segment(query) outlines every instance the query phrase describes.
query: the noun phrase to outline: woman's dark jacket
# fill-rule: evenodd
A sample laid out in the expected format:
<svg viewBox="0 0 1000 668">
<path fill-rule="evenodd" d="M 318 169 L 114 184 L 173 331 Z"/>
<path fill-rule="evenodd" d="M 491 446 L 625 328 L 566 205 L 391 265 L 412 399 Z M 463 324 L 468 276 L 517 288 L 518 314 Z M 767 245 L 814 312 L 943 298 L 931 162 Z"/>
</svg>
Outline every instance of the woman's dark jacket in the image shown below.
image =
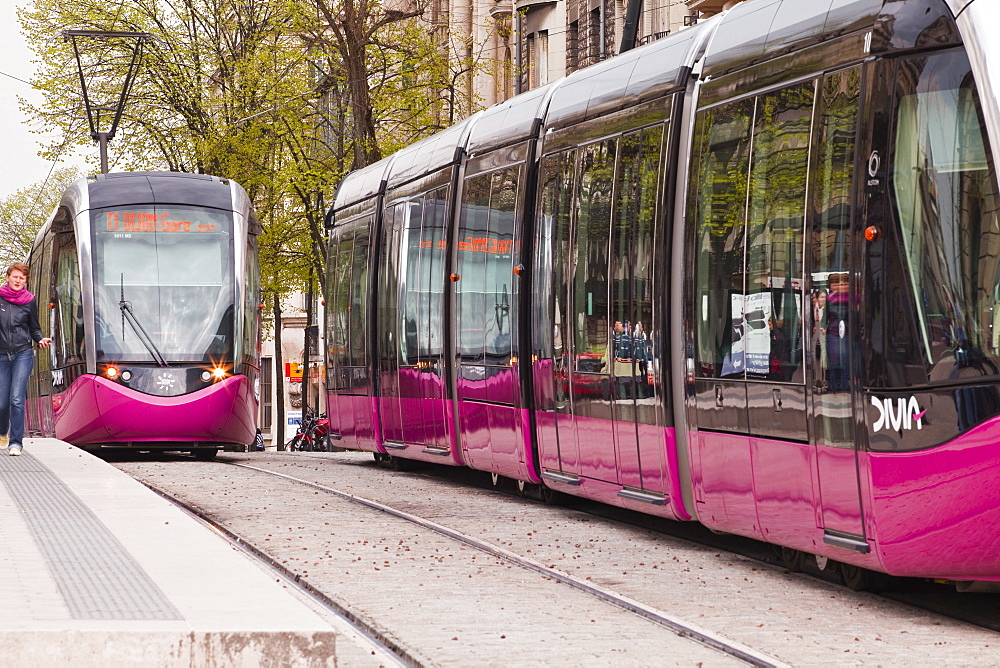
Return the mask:
<svg viewBox="0 0 1000 668">
<path fill-rule="evenodd" d="M 36 297 L 26 304 L 13 304 L 0 297 L 0 354 L 13 354 L 31 348 L 33 343 L 43 339 L 39 322 Z"/>
</svg>

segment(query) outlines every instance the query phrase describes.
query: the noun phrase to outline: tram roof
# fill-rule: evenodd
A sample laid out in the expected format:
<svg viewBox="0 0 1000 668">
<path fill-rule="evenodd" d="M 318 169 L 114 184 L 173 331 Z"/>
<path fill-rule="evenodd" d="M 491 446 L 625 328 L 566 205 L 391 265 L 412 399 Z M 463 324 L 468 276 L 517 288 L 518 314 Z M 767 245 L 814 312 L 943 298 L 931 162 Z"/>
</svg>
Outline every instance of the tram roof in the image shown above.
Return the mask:
<svg viewBox="0 0 1000 668">
<path fill-rule="evenodd" d="M 233 206 L 233 198 L 229 180 L 207 175 L 176 172 L 115 172 L 89 177 L 89 201 L 91 209 L 130 204 L 149 203 L 156 204 L 160 203 L 183 204 L 231 210 Z"/>
<path fill-rule="evenodd" d="M 528 140 L 537 136 L 539 128 L 546 111 L 550 97 L 564 79 L 558 79 L 543 86 L 531 90 L 489 107 L 481 113 L 471 130 L 466 149 L 471 156 L 481 154 L 508 145 Z"/>
<path fill-rule="evenodd" d="M 394 156 L 389 156 L 367 166 L 350 172 L 342 180 L 335 193 L 333 210 L 337 210 L 375 196 L 379 194 Z"/>
<path fill-rule="evenodd" d="M 429 137 L 410 145 L 396 153 L 386 176 L 386 188 L 390 189 L 420 177 L 434 173 L 454 164 L 460 160 L 465 146 L 470 126 L 479 117 L 477 113 Z"/>
<path fill-rule="evenodd" d="M 545 120 L 546 129 L 557 129 L 662 96 L 671 90 L 684 85 L 687 75 L 705 40 L 719 19 L 713 18 L 657 41 L 572 73 L 555 90 Z"/>
</svg>

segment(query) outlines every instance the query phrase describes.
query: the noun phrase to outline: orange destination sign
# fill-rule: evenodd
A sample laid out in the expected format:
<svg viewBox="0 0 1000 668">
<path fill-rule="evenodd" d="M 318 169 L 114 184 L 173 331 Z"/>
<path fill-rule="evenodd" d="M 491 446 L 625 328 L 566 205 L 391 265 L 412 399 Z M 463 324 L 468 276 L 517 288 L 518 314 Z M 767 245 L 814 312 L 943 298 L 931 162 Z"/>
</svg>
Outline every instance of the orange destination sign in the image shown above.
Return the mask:
<svg viewBox="0 0 1000 668">
<path fill-rule="evenodd" d="M 169 212 L 159 213 L 122 211 L 124 212 L 107 212 L 107 232 L 216 232 L 217 224 L 204 224 L 183 220 L 173 220 Z"/>
</svg>

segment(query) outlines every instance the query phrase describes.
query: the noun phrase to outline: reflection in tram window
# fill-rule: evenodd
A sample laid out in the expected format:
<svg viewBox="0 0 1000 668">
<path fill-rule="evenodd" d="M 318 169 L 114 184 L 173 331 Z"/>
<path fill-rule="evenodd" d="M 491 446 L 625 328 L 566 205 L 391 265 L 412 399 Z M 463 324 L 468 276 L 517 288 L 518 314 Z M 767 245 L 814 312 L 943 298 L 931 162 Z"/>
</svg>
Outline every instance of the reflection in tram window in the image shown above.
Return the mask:
<svg viewBox="0 0 1000 668">
<path fill-rule="evenodd" d="M 811 291 L 810 296 L 811 352 L 813 356 L 813 379 L 817 443 L 852 447 L 851 400 L 847 385 L 850 367 L 849 348 L 849 310 L 845 298 L 849 289 L 848 255 L 851 212 L 851 195 L 861 77 L 859 67 L 827 75 L 821 82 L 820 110 L 817 119 L 817 168 L 812 180 L 813 203 L 816 214 L 810 237 Z"/>
<path fill-rule="evenodd" d="M 649 364 L 654 336 L 652 312 L 653 244 L 660 156 L 663 133 L 663 126 L 656 126 L 622 136 L 619 166 L 616 178 L 616 206 L 612 234 L 613 271 L 611 312 L 614 359 L 613 370 L 620 399 L 641 399 L 653 396 Z"/>
<path fill-rule="evenodd" d="M 695 149 L 689 200 L 692 211 L 689 217 L 697 226 L 695 270 L 698 376 L 743 378 L 746 372 L 743 323 L 745 218 L 754 100 L 748 99 L 707 110 L 699 115 L 695 132 Z"/>
<path fill-rule="evenodd" d="M 535 285 L 536 303 L 544 306 L 535 316 L 540 319 L 534 323 L 537 355 L 541 359 L 553 359 L 552 376 L 543 381 L 549 385 L 539 388 L 538 396 L 543 398 L 543 409 L 569 411 L 567 377 L 567 350 L 564 338 L 568 333 L 565 317 L 568 306 L 568 265 L 570 252 L 571 212 L 575 158 L 575 150 L 543 158 L 541 162 L 539 217 L 536 228 L 536 275 L 552 277 Z M 547 403 L 550 397 L 555 404 Z"/>
<path fill-rule="evenodd" d="M 466 179 L 458 233 L 458 263 L 460 279 L 457 290 L 459 334 L 459 353 L 465 361 L 484 361 L 486 365 L 507 366 L 511 357 L 513 330 L 512 309 L 515 205 L 518 185 L 519 168 L 508 168 Z"/>
<path fill-rule="evenodd" d="M 1000 320 L 997 300 L 1000 289 L 1000 228 L 995 173 L 986 139 L 978 94 L 966 55 L 960 51 L 906 60 L 899 62 L 895 133 L 895 161 L 892 167 L 893 197 L 898 218 L 900 239 L 909 291 L 905 312 L 912 309 L 916 345 L 897 346 L 894 363 L 902 369 L 885 379 L 891 385 L 895 379 L 917 380 L 916 370 L 925 369 L 927 381 L 938 382 L 1000 373 Z"/>
<path fill-rule="evenodd" d="M 805 205 L 814 87 L 813 81 L 759 97 L 755 126 L 747 236 L 746 335 L 746 369 L 749 377 L 784 382 L 803 382 L 802 355 L 802 253 Z"/>
<path fill-rule="evenodd" d="M 603 367 L 602 359 L 607 352 L 609 324 L 607 320 L 608 270 L 608 237 L 610 229 L 616 140 L 610 139 L 582 149 L 580 179 L 577 199 L 576 250 L 574 285 L 576 371 L 609 373 L 609 369 Z"/>
</svg>

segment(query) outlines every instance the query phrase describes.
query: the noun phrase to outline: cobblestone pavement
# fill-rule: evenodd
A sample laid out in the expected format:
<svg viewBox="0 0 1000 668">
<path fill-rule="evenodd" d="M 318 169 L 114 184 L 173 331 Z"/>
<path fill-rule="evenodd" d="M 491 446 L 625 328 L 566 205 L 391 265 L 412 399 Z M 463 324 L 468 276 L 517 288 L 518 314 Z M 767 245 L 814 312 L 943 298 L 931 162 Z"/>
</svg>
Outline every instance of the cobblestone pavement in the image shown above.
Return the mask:
<svg viewBox="0 0 1000 668">
<path fill-rule="evenodd" d="M 385 514 L 275 476 L 218 462 L 150 461 L 115 462 L 116 466 L 198 507 L 298 573 L 323 592 L 380 625 L 386 633 L 433 665 L 726 665 L 731 660 L 597 599 Z M 1000 636 L 992 632 L 717 550 L 584 513 L 421 474 L 396 472 L 377 467 L 369 453 L 272 453 L 225 454 L 223 461 L 244 463 L 305 479 L 397 508 L 505 548 L 617 592 L 794 665 L 995 665 L 1000 659 Z"/>
</svg>

